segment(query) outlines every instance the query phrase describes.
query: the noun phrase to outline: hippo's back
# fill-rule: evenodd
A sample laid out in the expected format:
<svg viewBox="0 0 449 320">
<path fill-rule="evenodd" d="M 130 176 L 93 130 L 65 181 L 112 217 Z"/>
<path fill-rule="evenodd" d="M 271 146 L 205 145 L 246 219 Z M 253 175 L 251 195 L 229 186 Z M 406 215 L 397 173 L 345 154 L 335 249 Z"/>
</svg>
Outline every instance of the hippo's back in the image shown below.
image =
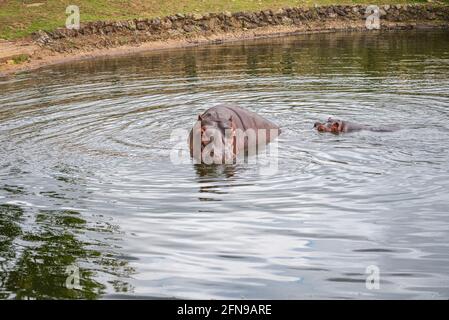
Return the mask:
<svg viewBox="0 0 449 320">
<path fill-rule="evenodd" d="M 228 119 L 232 116 L 233 119 L 237 125 L 238 128 L 243 130 L 252 129 L 280 129 L 277 125 L 259 115 L 258 114 L 242 108 L 234 104 L 222 104 L 213 107 L 204 112 L 203 117 L 207 119 L 207 118 L 224 119 Z"/>
</svg>

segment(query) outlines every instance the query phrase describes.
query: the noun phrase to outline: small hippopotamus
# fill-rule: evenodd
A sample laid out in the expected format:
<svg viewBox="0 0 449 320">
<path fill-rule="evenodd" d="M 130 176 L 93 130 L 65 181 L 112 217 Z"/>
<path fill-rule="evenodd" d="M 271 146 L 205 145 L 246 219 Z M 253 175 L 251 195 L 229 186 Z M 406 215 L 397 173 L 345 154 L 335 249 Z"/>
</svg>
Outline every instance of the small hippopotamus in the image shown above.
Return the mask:
<svg viewBox="0 0 449 320">
<path fill-rule="evenodd" d="M 350 132 L 365 130 L 373 131 L 378 132 L 392 132 L 397 130 L 399 128 L 383 126 L 377 127 L 369 125 L 365 125 L 353 123 L 352 122 L 344 121 L 330 117 L 326 123 L 315 122 L 314 127 L 320 132 L 330 132 L 336 134 Z"/>
<path fill-rule="evenodd" d="M 244 109 L 234 104 L 222 104 L 213 107 L 200 114 L 196 123 L 190 132 L 189 139 L 190 155 L 201 163 L 212 164 L 228 163 L 236 158 L 241 153 L 250 154 L 249 150 L 257 150 L 262 145 L 268 144 L 280 134 L 280 129 L 277 125 L 255 113 Z"/>
</svg>

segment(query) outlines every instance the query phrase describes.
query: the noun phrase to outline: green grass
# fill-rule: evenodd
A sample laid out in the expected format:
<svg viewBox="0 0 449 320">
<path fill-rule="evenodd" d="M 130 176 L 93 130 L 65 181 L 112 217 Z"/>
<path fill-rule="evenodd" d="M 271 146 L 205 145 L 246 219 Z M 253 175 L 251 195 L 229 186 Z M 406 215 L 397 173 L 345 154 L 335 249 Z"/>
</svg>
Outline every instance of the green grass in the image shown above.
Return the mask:
<svg viewBox="0 0 449 320">
<path fill-rule="evenodd" d="M 28 61 L 29 59 L 29 55 L 27 54 L 19 54 L 21 55 L 14 56 L 12 59 L 15 65 L 16 64 L 20 64 Z"/>
<path fill-rule="evenodd" d="M 0 0 L 0 38 L 7 39 L 14 39 L 26 36 L 37 30 L 51 30 L 64 25 L 66 19 L 65 8 L 69 5 L 79 5 L 82 22 L 104 20 L 121 20 L 135 18 L 142 18 L 161 17 L 177 13 L 200 13 L 228 11 L 232 12 L 243 11 L 253 11 L 267 9 L 277 9 L 288 6 L 305 6 L 337 4 L 392 4 L 426 2 L 426 0 L 327 0 L 207 0 L 47 0 Z M 44 3 L 38 6 L 29 6 L 29 4 Z M 448 4 L 449 0 L 442 0 Z"/>
</svg>

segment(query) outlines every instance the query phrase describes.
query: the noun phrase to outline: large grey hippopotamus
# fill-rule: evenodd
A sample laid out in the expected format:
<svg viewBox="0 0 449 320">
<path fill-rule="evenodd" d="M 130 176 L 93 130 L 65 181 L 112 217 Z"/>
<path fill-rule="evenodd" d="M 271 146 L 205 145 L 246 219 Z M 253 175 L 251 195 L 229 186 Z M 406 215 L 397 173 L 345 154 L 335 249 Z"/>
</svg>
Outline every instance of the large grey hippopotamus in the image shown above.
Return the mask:
<svg viewBox="0 0 449 320">
<path fill-rule="evenodd" d="M 198 116 L 198 119 L 189 136 L 190 155 L 202 163 L 228 163 L 236 158 L 239 154 L 243 153 L 248 154 L 250 149 L 256 152 L 261 146 L 270 142 L 280 134 L 280 129 L 277 125 L 255 113 L 244 109 L 234 104 L 223 104 L 212 107 Z"/>
<path fill-rule="evenodd" d="M 379 132 L 392 132 L 398 130 L 398 127 L 382 126 L 374 126 L 368 125 L 358 124 L 351 122 L 341 120 L 330 117 L 326 123 L 315 122 L 314 127 L 320 132 L 330 132 L 335 134 L 365 130 Z"/>
</svg>

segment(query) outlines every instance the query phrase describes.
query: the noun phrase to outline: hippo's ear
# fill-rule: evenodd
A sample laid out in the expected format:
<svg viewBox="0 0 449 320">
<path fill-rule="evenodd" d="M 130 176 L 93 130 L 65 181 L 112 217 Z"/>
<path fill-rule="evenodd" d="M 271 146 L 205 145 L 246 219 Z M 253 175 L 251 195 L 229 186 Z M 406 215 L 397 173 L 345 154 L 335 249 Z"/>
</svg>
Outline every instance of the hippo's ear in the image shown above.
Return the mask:
<svg viewBox="0 0 449 320">
<path fill-rule="evenodd" d="M 202 115 L 198 115 L 198 121 L 202 121 L 203 120 Z"/>
</svg>

